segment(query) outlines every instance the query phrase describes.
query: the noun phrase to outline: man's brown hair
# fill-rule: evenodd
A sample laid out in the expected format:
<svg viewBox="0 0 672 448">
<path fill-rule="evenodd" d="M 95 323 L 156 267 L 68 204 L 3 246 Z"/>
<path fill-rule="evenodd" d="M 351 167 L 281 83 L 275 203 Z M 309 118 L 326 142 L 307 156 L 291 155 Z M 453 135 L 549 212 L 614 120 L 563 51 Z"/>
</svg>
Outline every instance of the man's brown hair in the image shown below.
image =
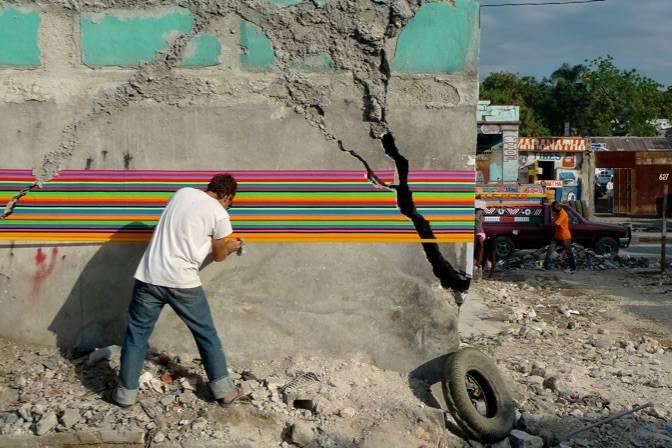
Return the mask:
<svg viewBox="0 0 672 448">
<path fill-rule="evenodd" d="M 237 182 L 231 174 L 225 173 L 221 173 L 213 176 L 207 187 L 206 191 L 210 191 L 215 193 L 220 200 L 227 195 L 235 196 L 237 189 Z"/>
</svg>

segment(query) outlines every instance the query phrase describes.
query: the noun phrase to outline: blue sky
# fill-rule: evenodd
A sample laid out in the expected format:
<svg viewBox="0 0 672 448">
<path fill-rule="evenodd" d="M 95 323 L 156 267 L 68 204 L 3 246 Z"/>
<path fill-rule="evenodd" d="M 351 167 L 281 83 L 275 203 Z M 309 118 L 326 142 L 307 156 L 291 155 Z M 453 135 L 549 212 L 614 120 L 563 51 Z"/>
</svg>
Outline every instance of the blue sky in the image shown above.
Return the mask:
<svg viewBox="0 0 672 448">
<path fill-rule="evenodd" d="M 626 69 L 635 68 L 641 73 L 665 85 L 672 85 L 672 0 L 608 0 L 604 2 L 559 6 L 542 6 L 481 8 L 481 79 L 491 72 L 505 70 L 540 78 L 548 75 L 564 62 L 578 64 L 596 57 L 611 54 L 619 67 Z M 534 0 L 481 0 L 481 4 L 516 3 L 530 2 Z"/>
</svg>

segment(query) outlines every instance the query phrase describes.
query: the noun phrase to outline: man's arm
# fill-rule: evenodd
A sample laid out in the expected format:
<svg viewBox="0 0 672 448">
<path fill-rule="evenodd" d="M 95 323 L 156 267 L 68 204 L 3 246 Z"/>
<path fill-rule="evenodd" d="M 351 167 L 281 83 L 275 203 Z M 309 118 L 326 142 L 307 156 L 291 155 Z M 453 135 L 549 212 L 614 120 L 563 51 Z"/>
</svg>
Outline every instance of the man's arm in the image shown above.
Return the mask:
<svg viewBox="0 0 672 448">
<path fill-rule="evenodd" d="M 214 261 L 219 262 L 223 261 L 227 256 L 239 250 L 242 244 L 242 240 L 238 238 L 234 239 L 223 238 L 219 239 L 212 239 L 212 257 Z"/>
</svg>

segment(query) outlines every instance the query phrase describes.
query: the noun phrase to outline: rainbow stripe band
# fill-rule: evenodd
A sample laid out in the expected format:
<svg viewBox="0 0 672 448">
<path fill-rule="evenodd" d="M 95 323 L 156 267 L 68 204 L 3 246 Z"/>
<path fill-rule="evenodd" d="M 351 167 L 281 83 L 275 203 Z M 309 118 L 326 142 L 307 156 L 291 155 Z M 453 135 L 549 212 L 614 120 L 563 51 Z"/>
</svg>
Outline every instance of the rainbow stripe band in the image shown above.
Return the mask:
<svg viewBox="0 0 672 448">
<path fill-rule="evenodd" d="M 229 210 L 236 235 L 244 237 L 249 242 L 417 242 L 421 241 L 409 219 L 401 214 L 396 204 L 395 192 L 375 187 L 367 179 L 364 171 L 233 171 L 239 185 L 233 208 Z M 167 201 L 175 190 L 185 187 L 204 189 L 211 177 L 218 172 L 202 171 L 108 171 L 73 170 L 61 172 L 58 177 L 21 198 L 14 211 L 6 220 L 0 220 L 0 240 L 91 241 L 147 241 Z M 418 210 L 431 223 L 437 242 L 473 242 L 474 173 L 470 171 L 414 171 L 409 174 L 409 184 Z M 31 185 L 35 181 L 29 170 L 0 170 L 0 204 L 6 204 L 21 189 Z M 395 179 L 393 170 L 375 173 L 385 182 L 392 183 Z"/>
</svg>

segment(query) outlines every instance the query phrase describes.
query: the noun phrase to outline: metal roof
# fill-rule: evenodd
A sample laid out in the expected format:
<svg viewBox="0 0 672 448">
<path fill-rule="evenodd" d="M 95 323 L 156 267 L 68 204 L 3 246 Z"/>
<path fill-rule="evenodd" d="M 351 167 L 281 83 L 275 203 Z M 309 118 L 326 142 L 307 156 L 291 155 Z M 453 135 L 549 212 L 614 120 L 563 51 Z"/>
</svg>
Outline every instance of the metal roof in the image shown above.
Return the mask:
<svg viewBox="0 0 672 448">
<path fill-rule="evenodd" d="M 591 143 L 594 150 L 621 151 L 672 151 L 672 138 L 662 137 L 591 137 Z M 595 147 L 599 145 L 604 147 L 601 149 Z"/>
</svg>

